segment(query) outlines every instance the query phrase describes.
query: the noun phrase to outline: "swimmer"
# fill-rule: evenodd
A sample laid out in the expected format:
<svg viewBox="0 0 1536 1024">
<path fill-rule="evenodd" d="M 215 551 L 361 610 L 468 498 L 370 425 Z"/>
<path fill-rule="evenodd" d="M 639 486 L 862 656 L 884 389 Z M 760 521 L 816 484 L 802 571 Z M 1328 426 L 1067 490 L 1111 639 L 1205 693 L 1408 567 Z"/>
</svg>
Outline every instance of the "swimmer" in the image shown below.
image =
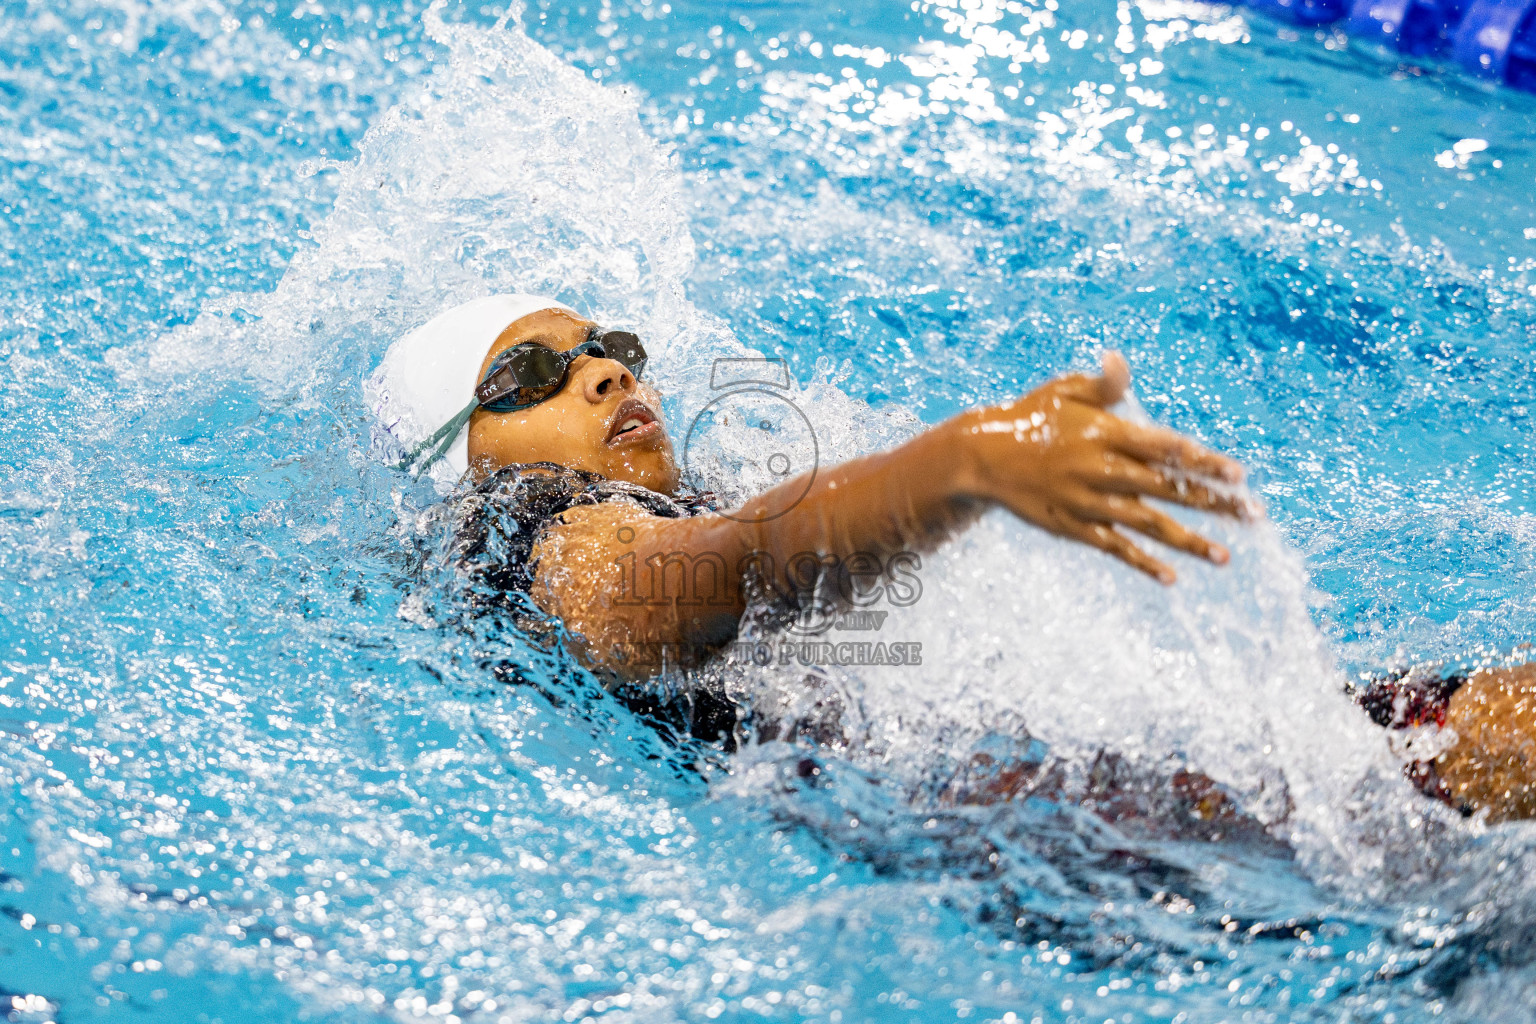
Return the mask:
<svg viewBox="0 0 1536 1024">
<path fill-rule="evenodd" d="M 554 300 L 520 294 L 481 298 L 449 310 L 391 346 L 378 375 L 378 416 L 405 453 L 401 467 L 459 481 L 459 556 L 489 593 L 519 593 L 565 625 L 580 658 L 632 693 L 659 670 L 702 666 L 734 639 L 750 606 L 776 606 L 792 615 L 813 598 L 848 604 L 905 553 L 930 551 L 997 507 L 1049 533 L 1094 547 L 1166 585 L 1178 579 L 1174 567 L 1137 540 L 1145 538 L 1218 567 L 1227 564 L 1230 552 L 1148 502 L 1155 500 L 1239 520 L 1254 513 L 1233 487 L 1244 479 L 1239 464 L 1174 431 L 1130 422 L 1108 412 L 1129 390 L 1129 368 L 1121 355 L 1105 354 L 1100 374 L 1059 377 L 1013 401 L 968 410 L 892 449 L 789 480 L 722 514 L 709 497 L 685 490 L 656 390 L 645 380 L 646 351 L 636 334 L 604 328 Z M 1488 670 L 1429 698 L 1420 718 L 1403 709 L 1413 689 L 1401 680 L 1380 680 L 1373 712 L 1369 692 L 1358 697 L 1380 724 L 1404 728 L 1433 721 L 1461 738 L 1420 773 L 1420 787 L 1457 806 L 1486 812 L 1495 820 L 1536 815 L 1536 762 L 1526 750 L 1536 731 L 1536 670 Z M 717 699 L 704 718 L 728 720 Z"/>
</svg>

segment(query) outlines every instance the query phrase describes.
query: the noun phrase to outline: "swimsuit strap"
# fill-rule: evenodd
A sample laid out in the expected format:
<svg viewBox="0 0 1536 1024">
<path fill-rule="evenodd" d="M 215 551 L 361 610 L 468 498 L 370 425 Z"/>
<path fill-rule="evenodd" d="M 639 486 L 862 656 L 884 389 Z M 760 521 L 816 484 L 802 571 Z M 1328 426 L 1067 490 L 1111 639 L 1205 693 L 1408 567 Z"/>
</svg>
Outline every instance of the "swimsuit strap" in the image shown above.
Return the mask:
<svg viewBox="0 0 1536 1024">
<path fill-rule="evenodd" d="M 598 475 L 550 463 L 508 465 L 456 498 L 455 559 L 478 576 L 489 589 L 528 591 L 533 577 L 532 552 L 542 531 L 572 508 L 622 499 L 633 502 L 651 514 L 666 518 L 684 518 L 715 510 L 713 495 L 690 494 L 675 498 L 630 483 L 609 480 Z"/>
</svg>

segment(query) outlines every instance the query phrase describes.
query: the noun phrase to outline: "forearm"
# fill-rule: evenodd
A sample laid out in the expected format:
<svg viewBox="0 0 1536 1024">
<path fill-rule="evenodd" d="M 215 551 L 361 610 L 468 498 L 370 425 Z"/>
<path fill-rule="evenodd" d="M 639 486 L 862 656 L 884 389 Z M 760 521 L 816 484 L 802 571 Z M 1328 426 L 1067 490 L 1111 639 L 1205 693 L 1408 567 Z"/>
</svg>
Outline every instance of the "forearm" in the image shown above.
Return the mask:
<svg viewBox="0 0 1536 1024">
<path fill-rule="evenodd" d="M 777 566 L 786 566 L 806 554 L 831 562 L 841 562 L 861 553 L 883 560 L 901 551 L 928 551 L 974 520 L 986 505 L 970 496 L 964 484 L 966 465 L 958 444 L 956 420 L 926 431 L 897 448 L 815 471 L 808 488 L 804 477 L 795 478 L 745 503 L 732 517 L 739 522 L 741 548 L 769 556 Z"/>
<path fill-rule="evenodd" d="M 899 567 L 892 560 L 904 553 L 925 553 L 972 521 L 986 505 L 967 492 L 952 423 L 929 430 L 899 447 L 816 471 L 809 481 L 800 476 L 750 500 L 732 512 L 689 519 L 652 519 L 613 532 L 612 557 L 621 568 L 616 580 L 630 597 L 615 602 L 615 613 L 627 619 L 631 628 L 698 640 L 730 637 L 753 586 L 797 606 L 816 593 L 818 602 L 852 601 Z M 818 586 L 830 575 L 835 586 Z"/>
</svg>

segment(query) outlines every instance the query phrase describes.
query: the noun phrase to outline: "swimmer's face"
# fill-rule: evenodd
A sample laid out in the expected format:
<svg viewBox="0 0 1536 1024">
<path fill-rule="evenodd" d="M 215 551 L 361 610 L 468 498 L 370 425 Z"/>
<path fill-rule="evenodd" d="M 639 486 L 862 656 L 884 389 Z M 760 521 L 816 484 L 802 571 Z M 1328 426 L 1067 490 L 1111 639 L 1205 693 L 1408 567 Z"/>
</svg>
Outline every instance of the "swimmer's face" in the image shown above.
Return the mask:
<svg viewBox="0 0 1536 1024">
<path fill-rule="evenodd" d="M 672 446 L 661 418 L 659 394 L 615 360 L 582 355 L 572 363 L 566 385 L 550 399 L 529 408 L 503 414 L 477 408 L 470 421 L 468 437 L 469 464 L 479 478 L 510 464 L 549 462 L 635 484 L 666 494 L 674 493 L 680 481 Z M 525 316 L 507 327 L 491 346 L 480 367 L 477 380 L 483 379 L 495 357 L 512 346 L 532 341 L 563 352 L 584 342 L 592 323 L 564 310 L 547 310 Z"/>
</svg>

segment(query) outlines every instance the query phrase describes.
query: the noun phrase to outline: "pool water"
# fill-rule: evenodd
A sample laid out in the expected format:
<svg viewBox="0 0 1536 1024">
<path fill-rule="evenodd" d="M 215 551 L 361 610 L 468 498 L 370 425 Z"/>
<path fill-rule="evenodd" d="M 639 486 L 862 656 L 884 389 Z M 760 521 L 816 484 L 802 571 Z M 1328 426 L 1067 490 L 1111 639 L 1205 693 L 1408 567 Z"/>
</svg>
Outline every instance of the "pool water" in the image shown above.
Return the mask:
<svg viewBox="0 0 1536 1024">
<path fill-rule="evenodd" d="M 1536 627 L 1532 345 L 1536 327 L 1536 99 L 1221 6 L 1165 0 L 721 5 L 679 0 L 493 7 L 15 1 L 0 7 L 1 314 L 0 755 L 0 1008 L 11 1021 L 1387 1021 L 1536 1019 L 1536 833 L 1463 820 L 1411 791 L 1397 754 L 1340 693 L 1347 679 L 1381 667 L 1515 658 Z M 1245 461 L 1266 522 L 1211 527 L 1235 552 L 1223 572 L 1182 560 L 1171 592 L 996 514 L 921 564 L 919 599 L 890 609 L 879 638 L 922 645 L 922 665 L 816 669 L 848 705 L 848 742 L 832 750 L 765 741 L 733 753 L 668 745 L 567 658 L 456 606 L 436 488 L 384 468 L 365 386 L 391 340 L 453 300 L 510 288 L 541 290 L 646 334 L 675 431 L 719 397 L 709 371 L 718 357 L 780 357 L 823 462 L 887 446 L 971 403 L 1002 400 L 1119 348 L 1136 372 L 1133 414 L 1180 428 Z M 1026 750 L 1088 780 L 1111 751 L 1150 815 L 1114 828 L 1067 799 L 972 807 L 944 796 L 976 754 Z M 1210 775 L 1262 829 L 1221 835 L 1155 812 L 1183 769 Z M 731 496 L 771 479 L 749 427 L 721 420 L 692 468 Z M 808 671 L 792 664 L 729 669 L 754 700 L 795 700 Z M 537 685 L 506 686 L 492 668 L 509 661 Z"/>
</svg>

